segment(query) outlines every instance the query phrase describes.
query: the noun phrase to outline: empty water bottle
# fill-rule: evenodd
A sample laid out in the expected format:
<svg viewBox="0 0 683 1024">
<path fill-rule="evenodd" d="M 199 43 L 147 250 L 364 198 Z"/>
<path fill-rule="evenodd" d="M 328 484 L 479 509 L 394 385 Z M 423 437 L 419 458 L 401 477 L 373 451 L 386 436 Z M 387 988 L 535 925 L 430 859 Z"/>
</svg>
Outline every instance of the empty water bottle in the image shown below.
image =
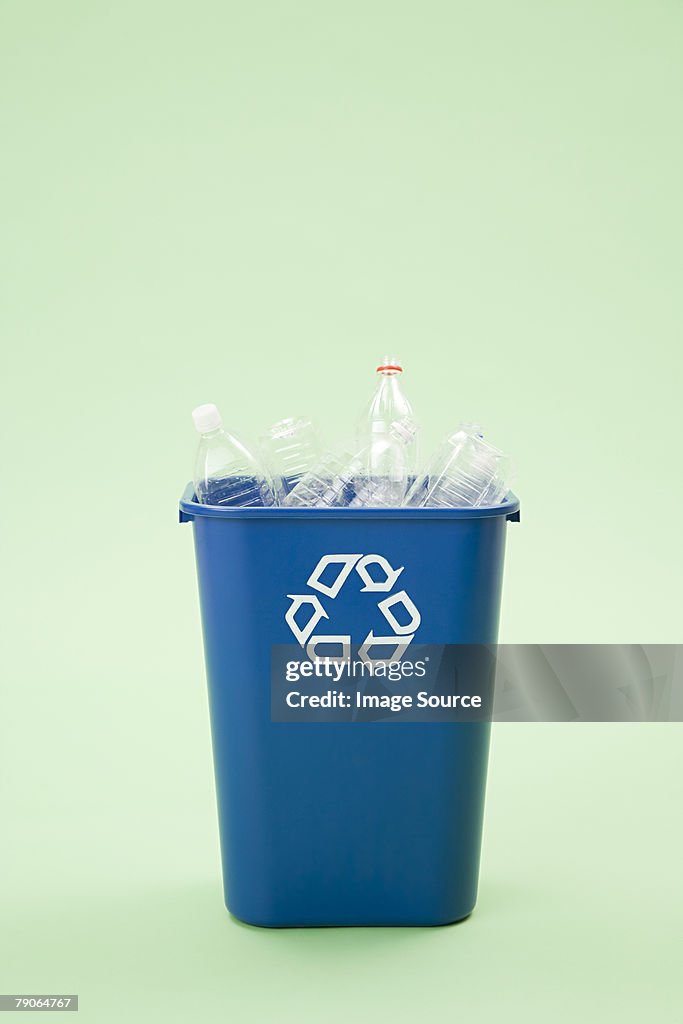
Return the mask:
<svg viewBox="0 0 683 1024">
<path fill-rule="evenodd" d="M 408 482 L 406 451 L 414 439 L 417 428 L 413 420 L 406 418 L 391 425 L 388 434 L 375 435 L 360 451 L 354 452 L 348 448 L 340 452 L 327 452 L 309 473 L 305 474 L 297 485 L 285 498 L 283 504 L 289 507 L 393 507 L 400 506 L 406 493 Z"/>
<path fill-rule="evenodd" d="M 331 507 L 348 505 L 353 495 L 354 479 L 362 469 L 363 463 L 361 459 L 347 451 L 325 453 L 311 471 L 305 474 L 298 483 L 281 503 L 288 507 Z"/>
<path fill-rule="evenodd" d="M 405 505 L 446 508 L 463 506 L 478 507 L 500 504 L 508 492 L 511 475 L 511 463 L 506 455 L 485 441 L 479 426 L 464 425 L 444 442 L 436 452 L 425 473 L 417 478 L 410 489 L 405 501 Z"/>
<path fill-rule="evenodd" d="M 276 503 L 271 485 L 257 461 L 240 440 L 224 429 L 222 418 L 216 406 L 211 403 L 196 407 L 192 414 L 195 427 L 201 436 L 195 462 L 194 479 L 195 494 L 198 502 L 205 504 L 236 506 L 269 506 Z"/>
<path fill-rule="evenodd" d="M 398 507 L 403 503 L 409 483 L 409 453 L 417 432 L 417 426 L 411 418 L 407 417 L 392 423 L 388 434 L 372 434 L 370 444 L 357 456 L 362 465 L 361 473 L 354 478 L 354 495 L 349 503 L 350 507 Z"/>
<path fill-rule="evenodd" d="M 401 382 L 403 368 L 400 360 L 394 356 L 385 356 L 375 370 L 378 377 L 376 388 L 369 402 L 358 421 L 356 433 L 358 443 L 363 446 L 368 444 L 368 435 L 389 437 L 392 424 L 398 421 L 407 420 L 415 421 L 412 408 L 402 389 Z M 417 462 L 417 431 L 405 448 L 405 457 L 407 470 L 410 476 L 415 473 Z"/>
<path fill-rule="evenodd" d="M 321 454 L 318 436 L 310 420 L 300 417 L 284 419 L 273 425 L 266 434 L 261 437 L 260 446 L 266 466 L 272 479 L 278 499 L 281 503 L 306 473 L 311 471 L 320 460 Z"/>
</svg>

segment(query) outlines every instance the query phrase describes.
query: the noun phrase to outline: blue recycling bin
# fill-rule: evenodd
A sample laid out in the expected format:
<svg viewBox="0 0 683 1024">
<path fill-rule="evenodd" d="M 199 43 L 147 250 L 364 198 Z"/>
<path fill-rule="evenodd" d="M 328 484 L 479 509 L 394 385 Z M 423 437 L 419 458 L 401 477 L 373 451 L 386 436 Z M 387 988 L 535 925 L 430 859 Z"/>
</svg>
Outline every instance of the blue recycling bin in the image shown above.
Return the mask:
<svg viewBox="0 0 683 1024">
<path fill-rule="evenodd" d="M 420 926 L 452 923 L 470 915 L 476 900 L 490 728 L 489 722 L 285 722 L 273 720 L 271 709 L 271 651 L 275 644 L 315 650 L 316 639 L 384 637 L 392 620 L 399 627 L 396 600 L 402 600 L 402 624 L 423 644 L 490 644 L 496 642 L 507 522 L 519 518 L 519 501 L 513 496 L 498 506 L 480 509 L 400 509 L 228 508 L 198 504 L 189 485 L 180 502 L 180 521 L 193 523 L 206 662 L 226 906 L 239 919 L 255 926 Z"/>
</svg>

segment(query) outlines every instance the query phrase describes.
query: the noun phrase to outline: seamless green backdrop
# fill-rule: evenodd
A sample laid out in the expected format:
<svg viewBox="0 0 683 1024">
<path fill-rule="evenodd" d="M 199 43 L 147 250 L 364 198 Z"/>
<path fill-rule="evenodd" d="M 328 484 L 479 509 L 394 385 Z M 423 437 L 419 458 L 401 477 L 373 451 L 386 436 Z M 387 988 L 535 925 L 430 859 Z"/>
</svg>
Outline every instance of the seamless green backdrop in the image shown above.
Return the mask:
<svg viewBox="0 0 683 1024">
<path fill-rule="evenodd" d="M 217 401 L 229 422 L 251 439 L 276 418 L 306 411 L 334 438 L 345 434 L 368 394 L 378 356 L 398 352 L 428 448 L 462 419 L 475 420 L 516 459 L 524 522 L 510 531 L 501 634 L 504 642 L 675 642 L 681 640 L 681 358 L 683 9 L 666 0 L 550 2 L 289 2 L 6 0 L 0 5 L 1 283 L 3 504 L 0 849 L 0 991 L 79 992 L 85 1021 L 445 1019 L 680 1024 L 682 731 L 678 725 L 508 725 L 495 728 L 479 904 L 470 922 L 448 929 L 265 932 L 237 925 L 222 910 L 206 701 L 190 530 L 176 525 L 176 500 L 190 472 L 194 441 L 188 412 L 199 402 Z"/>
</svg>

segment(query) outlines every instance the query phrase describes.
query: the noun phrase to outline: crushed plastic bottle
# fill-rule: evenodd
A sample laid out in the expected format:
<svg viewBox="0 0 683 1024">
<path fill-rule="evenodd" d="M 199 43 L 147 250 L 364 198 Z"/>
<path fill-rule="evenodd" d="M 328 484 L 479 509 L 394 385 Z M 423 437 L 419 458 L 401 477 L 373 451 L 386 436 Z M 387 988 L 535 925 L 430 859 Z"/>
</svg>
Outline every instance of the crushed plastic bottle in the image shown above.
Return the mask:
<svg viewBox="0 0 683 1024">
<path fill-rule="evenodd" d="M 260 447 L 267 468 L 272 478 L 278 499 L 281 503 L 304 476 L 314 468 L 321 458 L 321 449 L 317 434 L 311 420 L 301 417 L 284 419 L 273 425 L 260 439 Z"/>
<path fill-rule="evenodd" d="M 216 406 L 212 404 L 198 406 L 192 413 L 195 428 L 201 436 L 196 457 L 193 478 L 197 501 L 204 504 L 246 507 L 251 506 L 270 506 L 275 504 L 275 497 L 270 483 L 258 462 L 241 441 L 224 429 L 222 418 Z"/>
<path fill-rule="evenodd" d="M 283 504 L 288 507 L 399 507 L 404 499 L 408 485 L 406 450 L 414 440 L 417 427 L 412 419 L 406 418 L 391 424 L 388 434 L 375 435 L 360 451 L 354 453 L 348 448 L 340 453 L 328 452 L 310 472 L 304 475 L 298 484 L 285 498 Z"/>
<path fill-rule="evenodd" d="M 378 378 L 375 390 L 357 423 L 356 436 L 359 445 L 364 446 L 368 444 L 368 437 L 390 436 L 392 423 L 407 420 L 415 421 L 413 410 L 402 389 L 401 382 L 403 371 L 401 360 L 395 356 L 385 356 L 376 369 Z M 418 446 L 416 430 L 413 437 L 405 448 L 405 459 L 408 473 L 411 477 L 416 472 Z"/>
<path fill-rule="evenodd" d="M 508 493 L 512 470 L 509 457 L 486 441 L 479 426 L 469 424 L 463 425 L 440 446 L 424 473 L 415 480 L 408 493 L 404 504 L 419 507 L 479 507 L 500 504 Z"/>
<path fill-rule="evenodd" d="M 282 503 L 285 507 L 331 507 L 348 505 L 353 495 L 353 484 L 355 476 L 362 470 L 362 461 L 347 451 L 339 452 L 328 452 L 323 455 L 313 469 L 304 475 L 296 486 L 285 498 Z"/>
</svg>

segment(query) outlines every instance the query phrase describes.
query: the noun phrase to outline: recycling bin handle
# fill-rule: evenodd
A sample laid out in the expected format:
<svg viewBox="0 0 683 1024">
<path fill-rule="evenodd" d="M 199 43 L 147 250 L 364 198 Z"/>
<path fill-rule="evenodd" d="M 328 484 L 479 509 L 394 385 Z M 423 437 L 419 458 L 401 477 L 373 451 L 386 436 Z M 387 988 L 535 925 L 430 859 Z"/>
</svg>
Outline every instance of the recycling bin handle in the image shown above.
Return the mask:
<svg viewBox="0 0 683 1024">
<path fill-rule="evenodd" d="M 187 503 L 193 502 L 195 498 L 193 483 L 189 483 L 186 488 L 182 496 L 182 502 Z M 194 516 L 190 513 L 185 512 L 181 507 L 179 510 L 179 523 L 193 522 Z"/>
</svg>

